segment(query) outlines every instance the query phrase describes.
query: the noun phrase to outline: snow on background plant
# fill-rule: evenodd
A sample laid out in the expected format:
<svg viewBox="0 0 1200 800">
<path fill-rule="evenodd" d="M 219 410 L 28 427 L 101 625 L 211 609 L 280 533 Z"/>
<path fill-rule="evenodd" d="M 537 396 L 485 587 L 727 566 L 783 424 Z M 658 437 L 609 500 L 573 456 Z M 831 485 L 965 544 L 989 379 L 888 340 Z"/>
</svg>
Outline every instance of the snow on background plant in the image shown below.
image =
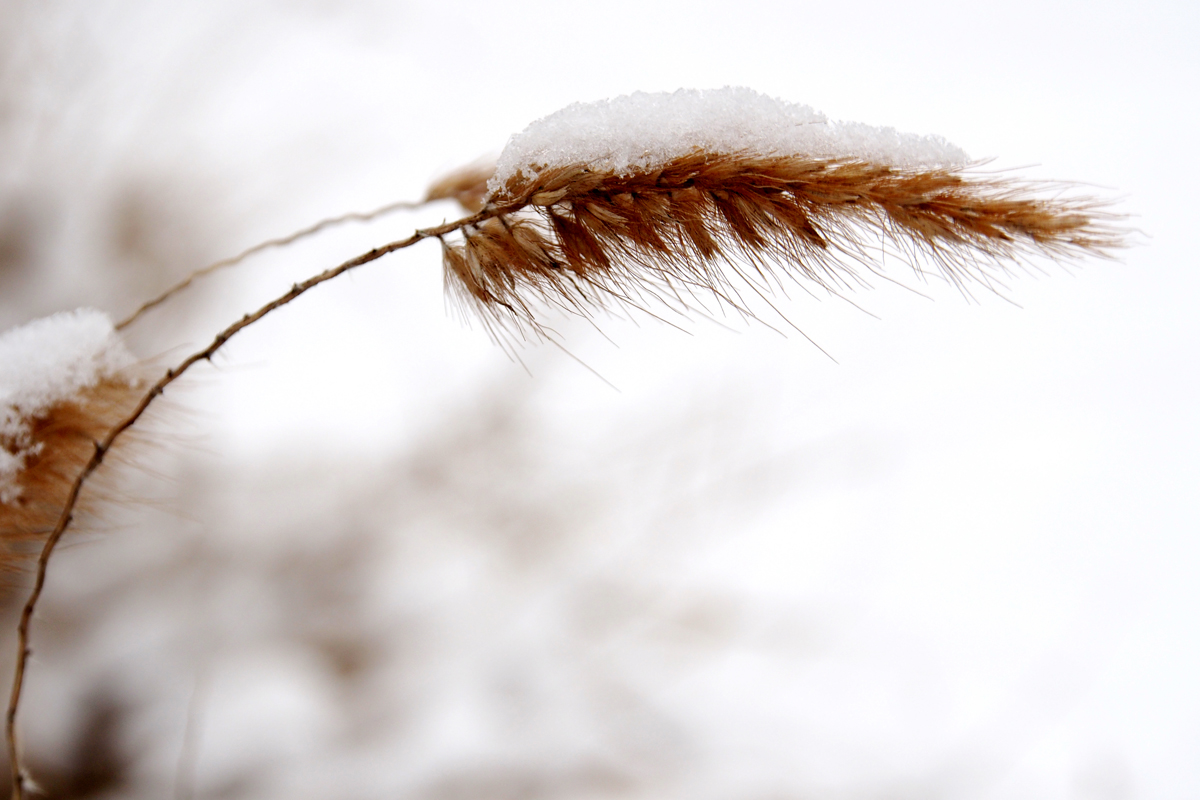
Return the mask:
<svg viewBox="0 0 1200 800">
<path fill-rule="evenodd" d="M 425 7 L 382 4 L 145 7 L 17 4 L 3 13 L 3 327 L 65 308 L 92 304 L 118 317 L 190 269 L 321 217 L 418 196 L 431 177 L 502 142 L 527 122 L 579 100 L 687 86 L 749 85 L 845 117 L 940 133 L 972 154 L 1045 164 L 1034 177 L 1085 178 L 1129 192 L 1153 243 L 1123 259 L 1013 282 L 1002 299 L 977 293 L 973 306 L 942 285 L 915 285 L 936 303 L 892 286 L 851 298 L 881 319 L 794 291 L 782 310 L 840 362 L 762 327 L 695 323 L 687 335 L 638 317 L 604 323 L 609 342 L 582 324 L 558 324 L 561 341 L 620 394 L 553 348 L 521 352 L 526 369 L 443 313 L 437 258 L 421 249 L 331 283 L 247 332 L 214 367 L 178 390 L 172 439 L 150 458 L 140 503 L 111 511 L 107 530 L 56 556 L 24 713 L 31 765 L 53 796 L 160 795 L 174 784 L 193 796 L 764 796 L 923 793 L 1062 797 L 1185 796 L 1200 783 L 1191 759 L 1198 715 L 1194 593 L 1195 377 L 1186 369 L 1195 341 L 1186 229 L 1185 113 L 1176 102 L 1194 22 L 1168 5 L 1136 19 L 1110 8 L 1081 19 L 1064 6 L 998 20 L 863 5 L 847 32 L 845 10 L 757 5 L 704 13 L 612 6 L 583 20 L 557 8 Z M 456 213 L 437 207 L 338 232 L 239 267 L 133 333 L 132 350 L 173 356 L 201 344 L 229 318 L 328 265 Z M 523 75 L 482 66 L 577 50 L 580 36 L 616 56 Z"/>
</svg>

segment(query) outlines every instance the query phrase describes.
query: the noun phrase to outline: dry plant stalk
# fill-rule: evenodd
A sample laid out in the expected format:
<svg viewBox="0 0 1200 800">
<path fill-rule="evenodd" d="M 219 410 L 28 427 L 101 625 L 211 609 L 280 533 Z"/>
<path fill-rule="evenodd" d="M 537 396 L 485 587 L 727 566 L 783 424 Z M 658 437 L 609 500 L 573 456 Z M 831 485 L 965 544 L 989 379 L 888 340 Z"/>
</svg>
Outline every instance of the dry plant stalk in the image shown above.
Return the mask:
<svg viewBox="0 0 1200 800">
<path fill-rule="evenodd" d="M 34 583 L 18 628 L 18 651 L 6 725 L 15 799 L 25 797 L 27 779 L 21 767 L 16 720 L 29 653 L 29 628 L 55 547 L 71 524 L 83 488 L 115 444 L 169 385 L 199 362 L 210 360 L 234 335 L 313 288 L 348 271 L 431 237 L 441 240 L 447 290 L 499 340 L 547 334 L 538 320 L 543 304 L 586 316 L 615 306 L 648 307 L 657 302 L 682 313 L 705 310 L 711 300 L 753 317 L 741 291 L 767 297 L 789 280 L 837 293 L 867 283 L 858 270 L 879 274 L 874 258 L 881 236 L 915 269 L 928 260 L 941 276 L 966 291 L 972 282 L 991 289 L 1008 266 L 1037 254 L 1060 258 L 1106 254 L 1122 245 L 1125 232 L 1103 202 L 1085 198 L 1038 197 L 1054 187 L 975 175 L 950 167 L 900 167 L 849 158 L 697 150 L 650 168 L 602 169 L 581 162 L 516 170 L 497 186 L 490 167 L 476 163 L 433 184 L 425 200 L 456 199 L 471 215 L 381 246 L 312 277 L 224 329 L 206 347 L 188 356 L 146 389 L 104 380 L 70 401 L 52 407 L 31 428 L 42 445 L 19 479 L 24 506 L 0 510 L 0 533 L 8 566 L 41 543 Z M 137 311 L 122 327 L 187 286 L 194 278 L 268 247 L 286 244 L 340 221 L 369 218 L 408 204 L 394 204 L 378 211 L 326 221 L 202 270 Z"/>
<path fill-rule="evenodd" d="M 1121 244 L 1123 234 L 1100 202 L 1089 199 L 1038 199 L 1039 185 L 968 175 L 954 169 L 904 169 L 858 161 L 695 152 L 654 169 L 620 174 L 597 172 L 583 163 L 512 175 L 484 209 L 490 218 L 464 228 L 462 243 L 443 243 L 447 289 L 498 338 L 544 332 L 537 320 L 539 302 L 587 315 L 617 302 L 645 308 L 647 297 L 684 313 L 714 298 L 747 315 L 753 314 L 739 295 L 746 288 L 763 297 L 781 289 L 784 278 L 837 293 L 866 283 L 857 268 L 875 273 L 880 234 L 915 268 L 929 259 L 944 277 L 965 290 L 971 281 L 992 288 L 998 271 L 1026 256 L 1040 254 L 1061 258 L 1105 254 Z"/>
<path fill-rule="evenodd" d="M 321 220 L 305 228 L 285 236 L 267 240 L 246 249 L 234 256 L 220 260 L 191 273 L 181 281 L 138 307 L 135 311 L 114 326 L 117 331 L 123 330 L 134 323 L 147 313 L 188 288 L 197 280 L 212 273 L 238 264 L 253 255 L 266 250 L 286 246 L 335 226 L 351 222 L 367 222 L 400 210 L 412 210 L 424 204 L 402 201 L 389 204 L 368 212 L 354 212 Z"/>
</svg>

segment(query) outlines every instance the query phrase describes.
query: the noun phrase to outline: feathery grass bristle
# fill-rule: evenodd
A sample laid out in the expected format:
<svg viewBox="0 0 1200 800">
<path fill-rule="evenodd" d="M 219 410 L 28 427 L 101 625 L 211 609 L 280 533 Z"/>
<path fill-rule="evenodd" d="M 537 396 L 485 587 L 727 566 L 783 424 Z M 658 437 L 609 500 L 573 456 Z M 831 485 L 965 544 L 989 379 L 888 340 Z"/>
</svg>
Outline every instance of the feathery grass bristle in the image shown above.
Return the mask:
<svg viewBox="0 0 1200 800">
<path fill-rule="evenodd" d="M 426 202 L 444 199 L 454 199 L 467 211 L 473 213 L 480 211 L 484 206 L 488 190 L 488 182 L 495 170 L 494 161 L 482 160 L 449 173 L 436 180 L 428 189 L 425 196 Z"/>
<path fill-rule="evenodd" d="M 0 438 L 0 447 L 10 455 L 21 457 L 21 467 L 9 480 L 5 488 L 5 496 L 0 502 L 0 570 L 11 571 L 26 568 L 35 556 L 45 538 L 58 522 L 74 482 L 92 456 L 97 442 L 130 413 L 141 396 L 136 384 L 122 378 L 106 378 L 80 392 L 76 397 L 57 403 L 26 423 L 26 433 L 19 441 L 7 436 Z"/>
<path fill-rule="evenodd" d="M 605 173 L 581 164 L 517 170 L 488 200 L 482 210 L 491 217 L 464 229 L 461 243 L 442 243 L 449 290 L 498 337 L 543 333 L 534 313 L 537 303 L 549 303 L 584 315 L 619 303 L 645 308 L 651 298 L 684 313 L 712 298 L 752 317 L 740 291 L 766 296 L 781 289 L 784 277 L 836 293 L 867 284 L 859 269 L 876 274 L 880 236 L 923 277 L 925 262 L 965 292 L 973 282 L 993 290 L 1008 266 L 1034 255 L 1067 258 L 1090 254 L 1103 255 L 1122 245 L 1123 233 L 1102 201 L 1047 193 L 1060 188 L 971 173 L 954 167 L 899 167 L 845 159 L 695 151 L 654 168 Z"/>
</svg>

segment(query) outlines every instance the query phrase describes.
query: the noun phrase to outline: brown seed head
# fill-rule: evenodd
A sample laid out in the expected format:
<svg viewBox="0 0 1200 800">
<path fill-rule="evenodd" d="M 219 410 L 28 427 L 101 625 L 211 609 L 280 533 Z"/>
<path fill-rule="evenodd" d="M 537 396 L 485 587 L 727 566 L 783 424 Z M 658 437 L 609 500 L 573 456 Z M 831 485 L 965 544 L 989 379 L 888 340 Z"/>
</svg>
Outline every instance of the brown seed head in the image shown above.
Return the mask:
<svg viewBox="0 0 1200 800">
<path fill-rule="evenodd" d="M 584 314 L 615 303 L 641 306 L 651 297 L 684 312 L 708 296 L 750 313 L 736 298 L 747 283 L 758 294 L 776 291 L 785 277 L 836 292 L 864 284 L 855 267 L 874 272 L 881 236 L 916 269 L 927 259 L 943 277 L 963 288 L 974 282 L 989 288 L 1011 263 L 1040 254 L 1058 258 L 1106 254 L 1123 244 L 1124 232 L 1102 202 L 1087 198 L 1046 197 L 1046 187 L 945 168 L 904 169 L 858 161 L 716 153 L 697 151 L 655 169 L 621 174 L 599 173 L 584 165 L 518 171 L 485 205 L 495 216 L 465 230 L 462 243 L 444 245 L 447 282 L 453 295 L 482 317 L 492 332 L 540 332 L 531 305 L 537 300 Z"/>
</svg>

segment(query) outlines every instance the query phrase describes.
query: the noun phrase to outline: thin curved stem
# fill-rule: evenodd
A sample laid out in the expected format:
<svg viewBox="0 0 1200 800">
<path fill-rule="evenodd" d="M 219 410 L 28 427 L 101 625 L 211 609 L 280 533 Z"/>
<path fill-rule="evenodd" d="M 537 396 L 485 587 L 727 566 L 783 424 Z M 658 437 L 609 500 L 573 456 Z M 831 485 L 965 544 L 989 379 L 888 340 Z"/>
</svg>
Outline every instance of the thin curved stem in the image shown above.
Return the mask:
<svg viewBox="0 0 1200 800">
<path fill-rule="evenodd" d="M 45 541 L 37 562 L 34 584 L 22 611 L 18 627 L 18 650 L 6 720 L 6 735 L 12 775 L 12 799 L 25 799 L 26 778 L 21 766 L 19 741 L 16 722 L 30 652 L 29 635 L 31 621 L 44 588 L 50 558 L 71 522 L 81 491 L 90 477 L 101 464 L 116 440 L 139 420 L 145 411 L 165 389 L 198 362 L 207 361 L 237 333 L 312 289 L 350 270 L 376 260 L 389 253 L 406 248 L 424 239 L 442 236 L 497 215 L 496 209 L 485 209 L 477 214 L 435 227 L 418 230 L 410 237 L 381 246 L 291 286 L 290 290 L 243 317 L 220 332 L 207 347 L 190 355 L 163 375 L 142 397 L 132 412 L 108 432 L 102 440 L 95 442 L 92 456 L 74 481 L 56 526 Z"/>
<path fill-rule="evenodd" d="M 429 201 L 400 201 L 366 212 L 355 212 L 323 220 L 303 229 L 286 236 L 268 240 L 249 248 L 236 255 L 213 263 L 192 273 L 179 283 L 168 289 L 158 296 L 144 303 L 130 315 L 116 324 L 115 329 L 119 331 L 131 325 L 146 313 L 187 288 L 198 279 L 219 270 L 239 263 L 250 256 L 272 248 L 285 246 L 329 228 L 349 222 L 367 222 L 400 210 L 414 210 L 425 205 Z"/>
</svg>

